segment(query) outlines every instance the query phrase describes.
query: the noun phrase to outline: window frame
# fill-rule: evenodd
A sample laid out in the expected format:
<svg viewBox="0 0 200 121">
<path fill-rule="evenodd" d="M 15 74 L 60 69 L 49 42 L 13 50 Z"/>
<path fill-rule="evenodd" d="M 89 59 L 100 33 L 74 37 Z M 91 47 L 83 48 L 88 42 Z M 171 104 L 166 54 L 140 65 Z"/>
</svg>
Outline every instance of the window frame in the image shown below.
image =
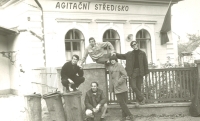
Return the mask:
<svg viewBox="0 0 200 121">
<path fill-rule="evenodd" d="M 119 33 L 115 30 L 113 29 L 108 29 L 104 32 L 103 36 L 103 42 L 110 42 L 113 46 L 115 49 L 116 51 L 117 47 L 118 46 L 119 46 L 119 50 L 121 53 L 121 46 Z M 118 38 L 112 38 L 114 37 L 113 32 L 116 36 L 117 35 Z M 117 43 L 115 42 L 119 41 L 119 45 L 117 45 Z M 109 30 L 109 32 L 107 36 L 105 35 L 105 33 L 106 35 Z M 114 45 L 111 43 L 114 42 Z M 108 49 L 107 47 L 107 51 L 108 53 Z M 106 37 L 105 39 L 104 36 L 106 36 Z"/>
<path fill-rule="evenodd" d="M 70 52 L 71 58 L 72 56 L 74 51 L 80 51 L 80 55 L 79 55 L 81 59 L 82 57 L 82 45 L 83 47 L 85 46 L 81 44 L 85 41 L 85 39 L 85 38 L 83 34 L 80 30 L 76 29 L 71 29 L 66 33 L 65 38 L 65 53 L 68 52 Z M 74 50 L 73 44 L 74 42 L 78 42 L 80 46 L 80 49 L 78 50 Z M 79 32 L 83 37 L 84 39 L 77 39 L 75 34 L 76 32 L 75 31 Z M 66 45 L 66 43 L 70 43 L 70 50 L 67 50 Z M 71 35 L 69 40 L 68 36 L 68 33 L 70 34 L 72 34 L 72 37 Z M 68 32 L 73 32 L 71 33 Z M 81 38 L 80 36 L 79 38 Z"/>
<path fill-rule="evenodd" d="M 151 36 L 149 32 L 145 29 L 140 29 L 136 34 L 136 40 L 138 43 L 138 45 L 139 49 L 143 50 L 143 48 L 141 48 L 141 43 L 139 42 L 144 41 L 145 43 L 145 49 L 147 57 L 147 59 L 149 55 L 148 53 L 149 49 L 148 51 L 148 43 L 147 43 L 149 40 L 149 45 L 150 49 L 149 47 L 150 51 L 150 57 L 151 63 L 153 59 L 152 56 L 152 49 L 151 42 L 152 44 L 151 40 Z M 141 31 L 141 33 L 142 35 L 138 37 L 142 37 L 141 38 L 137 38 L 140 31 Z M 149 37 L 145 37 L 146 35 L 147 34 L 149 35 Z M 144 32 L 148 32 L 146 33 Z"/>
</svg>

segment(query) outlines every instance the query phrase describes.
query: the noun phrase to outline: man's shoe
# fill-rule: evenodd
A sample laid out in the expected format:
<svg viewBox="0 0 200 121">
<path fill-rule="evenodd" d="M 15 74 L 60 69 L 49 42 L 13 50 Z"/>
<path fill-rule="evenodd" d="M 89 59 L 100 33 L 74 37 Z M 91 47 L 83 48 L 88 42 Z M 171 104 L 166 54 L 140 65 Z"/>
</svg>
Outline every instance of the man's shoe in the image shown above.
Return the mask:
<svg viewBox="0 0 200 121">
<path fill-rule="evenodd" d="M 106 121 L 106 119 L 105 118 L 101 118 L 100 121 Z"/>
<path fill-rule="evenodd" d="M 71 90 L 66 90 L 66 93 L 69 93 L 70 91 Z"/>
<path fill-rule="evenodd" d="M 73 90 L 71 86 L 73 85 L 71 84 L 69 84 L 69 91 L 72 91 Z"/>
<path fill-rule="evenodd" d="M 132 115 L 129 116 L 128 115 L 126 119 L 131 121 L 135 121 L 135 117 Z"/>
<path fill-rule="evenodd" d="M 139 108 L 139 104 L 140 106 L 139 102 L 136 102 L 135 105 L 136 108 Z"/>
<path fill-rule="evenodd" d="M 75 88 L 73 88 L 73 91 L 77 91 L 77 89 Z"/>
<path fill-rule="evenodd" d="M 72 91 L 77 91 L 76 87 L 73 83 L 73 85 L 71 85 L 71 88 L 74 90 Z"/>
<path fill-rule="evenodd" d="M 142 101 L 141 100 L 140 105 L 145 105 L 146 101 L 146 100 L 145 96 Z"/>
</svg>

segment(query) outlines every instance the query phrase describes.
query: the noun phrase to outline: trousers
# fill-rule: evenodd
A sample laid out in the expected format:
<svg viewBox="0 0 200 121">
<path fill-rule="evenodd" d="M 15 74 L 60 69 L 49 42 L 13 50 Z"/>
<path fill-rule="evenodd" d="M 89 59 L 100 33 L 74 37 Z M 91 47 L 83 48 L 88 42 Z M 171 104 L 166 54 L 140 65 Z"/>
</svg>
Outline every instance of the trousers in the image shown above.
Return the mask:
<svg viewBox="0 0 200 121">
<path fill-rule="evenodd" d="M 81 83 L 82 83 L 86 80 L 85 79 L 84 77 L 77 76 L 73 76 L 75 77 L 70 78 L 74 83 L 72 86 L 75 88 L 79 87 Z M 67 90 L 69 90 L 69 80 L 67 78 L 63 78 L 62 81 L 62 85 L 66 87 Z"/>
<path fill-rule="evenodd" d="M 144 98 L 144 97 L 141 93 L 141 85 L 143 82 L 143 76 L 139 75 L 139 68 L 135 68 L 137 69 L 134 69 L 132 76 L 130 78 L 130 85 L 133 91 L 134 93 L 135 91 L 137 101 L 141 102 Z"/>
<path fill-rule="evenodd" d="M 119 104 L 122 110 L 122 117 L 126 117 L 132 115 L 130 111 L 127 106 L 128 97 L 127 92 L 122 92 L 124 93 L 117 93 L 116 96 Z"/>
</svg>

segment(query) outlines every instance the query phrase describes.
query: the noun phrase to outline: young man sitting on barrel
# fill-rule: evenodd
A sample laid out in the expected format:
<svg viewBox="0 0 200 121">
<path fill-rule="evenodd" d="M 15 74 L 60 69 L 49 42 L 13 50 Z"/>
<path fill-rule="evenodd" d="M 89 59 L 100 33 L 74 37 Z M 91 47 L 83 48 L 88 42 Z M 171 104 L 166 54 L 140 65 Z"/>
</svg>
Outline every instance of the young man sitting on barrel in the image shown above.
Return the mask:
<svg viewBox="0 0 200 121">
<path fill-rule="evenodd" d="M 91 85 L 91 89 L 86 92 L 85 100 L 85 104 L 86 110 L 87 121 L 105 121 L 105 115 L 107 108 L 107 103 L 106 105 L 107 100 L 102 90 L 98 88 L 98 83 L 96 82 L 92 82 Z"/>
</svg>

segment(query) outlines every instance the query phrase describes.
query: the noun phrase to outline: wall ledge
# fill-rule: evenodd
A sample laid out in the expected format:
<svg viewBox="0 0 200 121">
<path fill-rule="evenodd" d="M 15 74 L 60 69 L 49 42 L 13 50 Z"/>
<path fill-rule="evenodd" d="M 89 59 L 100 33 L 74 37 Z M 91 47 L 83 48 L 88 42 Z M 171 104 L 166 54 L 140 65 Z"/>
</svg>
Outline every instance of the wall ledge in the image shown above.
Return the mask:
<svg viewBox="0 0 200 121">
<path fill-rule="evenodd" d="M 92 63 L 84 65 L 83 69 L 85 70 L 90 69 L 105 69 L 105 65 L 103 64 Z"/>
</svg>

